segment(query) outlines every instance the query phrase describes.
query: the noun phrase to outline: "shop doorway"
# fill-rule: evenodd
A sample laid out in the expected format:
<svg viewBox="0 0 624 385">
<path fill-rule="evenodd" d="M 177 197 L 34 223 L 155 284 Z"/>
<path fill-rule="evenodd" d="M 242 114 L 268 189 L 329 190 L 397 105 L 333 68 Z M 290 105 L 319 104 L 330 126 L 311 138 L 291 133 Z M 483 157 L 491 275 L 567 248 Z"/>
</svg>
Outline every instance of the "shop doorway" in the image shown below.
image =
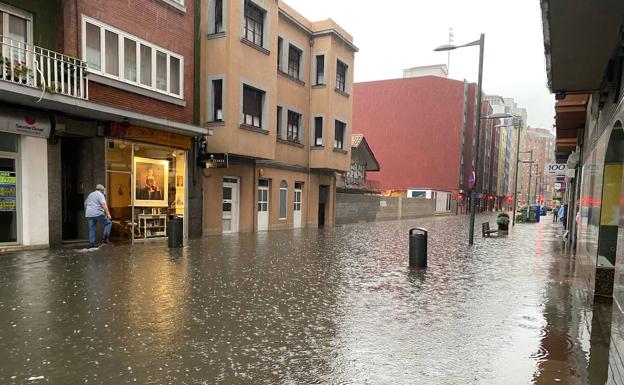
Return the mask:
<svg viewBox="0 0 624 385">
<path fill-rule="evenodd" d="M 326 208 L 328 200 L 329 190 L 329 186 L 323 185 L 319 185 L 319 195 L 318 218 L 318 227 L 324 227 L 325 224 Z"/>
<path fill-rule="evenodd" d="M 63 241 L 86 241 L 88 235 L 86 221 L 84 218 L 84 201 L 87 195 L 95 186 L 92 174 L 92 156 L 85 155 L 85 139 L 77 137 L 63 137 L 61 140 L 61 183 L 62 187 L 61 191 L 62 213 L 62 237 Z"/>
<path fill-rule="evenodd" d="M 223 233 L 235 233 L 239 231 L 239 189 L 238 178 L 225 177 L 223 180 L 223 212 L 222 216 L 223 222 Z"/>
<path fill-rule="evenodd" d="M 19 240 L 18 233 L 19 228 L 18 223 L 19 216 L 18 215 L 19 209 L 18 194 L 17 154 L 11 154 L 2 152 L 0 146 L 0 244 L 17 244 Z"/>
<path fill-rule="evenodd" d="M 613 292 L 614 275 L 616 258 L 618 250 L 618 232 L 623 230 L 620 222 L 622 187 L 624 176 L 624 132 L 622 126 L 618 121 L 611 134 L 605 157 L 599 231 L 598 244 L 598 250 L 595 293 L 600 296 L 611 297 Z"/>
<path fill-rule="evenodd" d="M 302 217 L 301 213 L 302 201 L 302 182 L 295 182 L 294 195 L 294 203 L 293 226 L 295 228 L 302 228 Z"/>
<path fill-rule="evenodd" d="M 269 181 L 265 179 L 260 179 L 258 182 L 258 212 L 257 216 L 258 226 L 258 231 L 267 231 L 269 223 Z"/>
</svg>

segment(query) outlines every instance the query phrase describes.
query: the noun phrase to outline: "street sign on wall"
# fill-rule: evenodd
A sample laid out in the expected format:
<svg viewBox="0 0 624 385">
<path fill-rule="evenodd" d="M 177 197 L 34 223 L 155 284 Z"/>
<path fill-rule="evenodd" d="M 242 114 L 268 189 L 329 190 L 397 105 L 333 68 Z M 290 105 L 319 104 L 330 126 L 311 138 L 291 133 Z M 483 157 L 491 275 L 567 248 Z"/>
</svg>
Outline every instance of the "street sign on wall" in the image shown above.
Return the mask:
<svg viewBox="0 0 624 385">
<path fill-rule="evenodd" d="M 566 175 L 567 165 L 565 164 L 547 164 L 545 167 L 544 171 L 544 175 L 551 176 L 564 176 Z"/>
</svg>

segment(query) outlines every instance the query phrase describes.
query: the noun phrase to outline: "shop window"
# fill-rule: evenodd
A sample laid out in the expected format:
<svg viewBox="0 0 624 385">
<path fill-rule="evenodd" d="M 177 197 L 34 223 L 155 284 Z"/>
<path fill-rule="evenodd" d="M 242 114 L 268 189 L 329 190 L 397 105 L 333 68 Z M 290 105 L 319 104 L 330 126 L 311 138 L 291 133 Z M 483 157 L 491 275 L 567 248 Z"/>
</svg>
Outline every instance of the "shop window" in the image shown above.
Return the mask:
<svg viewBox="0 0 624 385">
<path fill-rule="evenodd" d="M 283 179 L 280 184 L 279 199 L 279 220 L 283 220 L 287 219 L 287 199 L 288 193 L 287 182 Z"/>
<path fill-rule="evenodd" d="M 8 155 L 0 155 L 0 244 L 5 243 L 18 243 L 18 177 L 17 162 L 18 136 L 13 134 L 5 133 L 0 132 L 0 151 L 4 151 Z"/>
<path fill-rule="evenodd" d="M 112 217 L 113 229 L 111 236 L 113 240 L 128 240 L 153 238 L 166 236 L 166 229 L 169 215 L 185 216 L 186 152 L 178 149 L 110 139 L 106 143 L 107 189 L 107 198 Z"/>
</svg>

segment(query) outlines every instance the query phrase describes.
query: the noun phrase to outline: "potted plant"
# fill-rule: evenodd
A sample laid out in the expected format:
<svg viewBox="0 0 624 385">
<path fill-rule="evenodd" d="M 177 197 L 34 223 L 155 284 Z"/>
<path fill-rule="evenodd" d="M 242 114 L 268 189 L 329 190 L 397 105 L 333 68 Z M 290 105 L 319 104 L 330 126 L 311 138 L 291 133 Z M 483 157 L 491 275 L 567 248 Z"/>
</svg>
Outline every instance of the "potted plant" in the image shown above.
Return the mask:
<svg viewBox="0 0 624 385">
<path fill-rule="evenodd" d="M 499 233 L 499 235 L 506 235 L 508 234 L 508 230 L 510 219 L 508 214 L 506 213 L 502 213 L 497 216 L 497 222 Z"/>
</svg>

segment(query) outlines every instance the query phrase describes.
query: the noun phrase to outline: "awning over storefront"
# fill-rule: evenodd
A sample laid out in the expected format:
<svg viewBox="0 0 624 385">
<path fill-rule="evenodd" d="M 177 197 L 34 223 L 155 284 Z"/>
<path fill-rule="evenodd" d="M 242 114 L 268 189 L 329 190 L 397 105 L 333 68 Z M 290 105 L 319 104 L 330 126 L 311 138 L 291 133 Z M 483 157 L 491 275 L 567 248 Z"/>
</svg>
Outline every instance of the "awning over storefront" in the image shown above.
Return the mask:
<svg viewBox="0 0 624 385">
<path fill-rule="evenodd" d="M 607 65 L 617 46 L 620 36 L 620 29 L 624 20 L 624 0 L 602 0 L 598 1 L 576 0 L 541 0 L 546 61 L 549 87 L 553 93 L 565 92 L 570 93 L 587 92 L 596 90 L 600 88 Z"/>
<path fill-rule="evenodd" d="M 567 95 L 564 99 L 557 101 L 555 105 L 556 117 L 556 151 L 561 153 L 568 154 L 576 149 L 577 143 L 577 138 L 581 135 L 585 128 L 587 113 L 587 108 L 590 96 L 586 94 L 579 94 L 575 95 Z"/>
</svg>

